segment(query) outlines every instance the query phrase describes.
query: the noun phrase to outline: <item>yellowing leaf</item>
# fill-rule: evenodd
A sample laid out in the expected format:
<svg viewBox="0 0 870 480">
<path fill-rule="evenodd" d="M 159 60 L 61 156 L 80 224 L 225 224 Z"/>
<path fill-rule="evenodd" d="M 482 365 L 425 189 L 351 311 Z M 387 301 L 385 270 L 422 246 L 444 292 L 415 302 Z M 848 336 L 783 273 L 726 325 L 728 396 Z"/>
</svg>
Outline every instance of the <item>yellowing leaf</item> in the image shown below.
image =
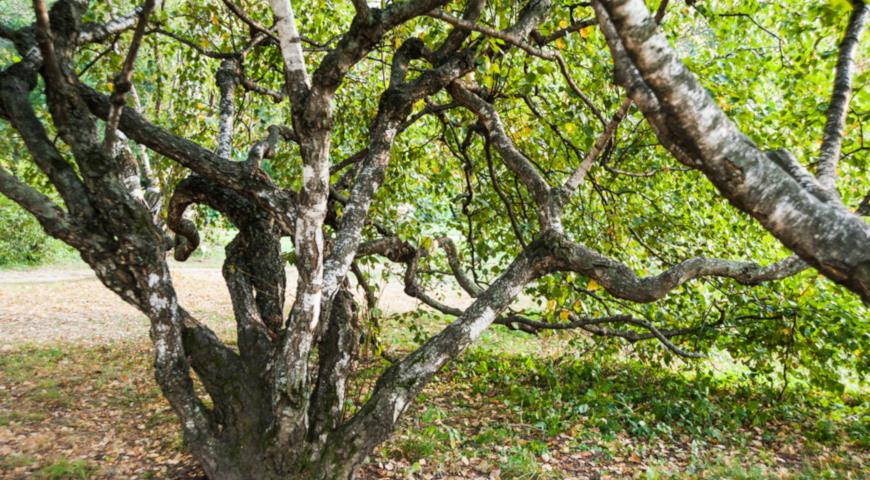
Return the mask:
<svg viewBox="0 0 870 480">
<path fill-rule="evenodd" d="M 600 289 L 600 284 L 599 286 L 598 282 L 593 279 L 590 279 L 587 285 L 587 290 L 595 291 Z"/>
<path fill-rule="evenodd" d="M 549 312 L 551 312 L 555 310 L 556 302 L 554 299 L 550 299 L 547 303 L 547 308 L 545 309 Z"/>
<path fill-rule="evenodd" d="M 568 27 L 569 26 L 569 22 L 566 20 L 564 19 L 559 22 L 559 27 L 563 29 Z"/>
<path fill-rule="evenodd" d="M 430 237 L 424 237 L 421 242 L 421 245 L 423 249 L 427 251 L 431 251 L 431 248 L 433 244 L 433 239 Z"/>
</svg>

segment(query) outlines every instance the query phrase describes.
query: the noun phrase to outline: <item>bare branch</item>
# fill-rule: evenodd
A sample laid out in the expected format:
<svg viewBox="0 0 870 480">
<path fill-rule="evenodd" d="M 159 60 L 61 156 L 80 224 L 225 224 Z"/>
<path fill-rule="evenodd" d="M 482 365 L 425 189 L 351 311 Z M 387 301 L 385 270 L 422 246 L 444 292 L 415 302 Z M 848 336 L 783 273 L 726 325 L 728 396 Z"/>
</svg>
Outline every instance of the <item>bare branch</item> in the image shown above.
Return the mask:
<svg viewBox="0 0 870 480">
<path fill-rule="evenodd" d="M 130 13 L 101 24 L 97 23 L 90 23 L 83 25 L 77 39 L 79 43 L 90 43 L 101 42 L 117 34 L 136 26 L 143 8 L 141 6 L 136 8 Z"/>
<path fill-rule="evenodd" d="M 555 271 L 573 271 L 594 279 L 609 293 L 615 297 L 636 302 L 647 303 L 660 299 L 679 286 L 693 279 L 713 276 L 731 278 L 742 284 L 750 285 L 784 278 L 794 275 L 807 268 L 806 264 L 797 257 L 793 256 L 764 268 L 753 262 L 737 261 L 700 257 L 685 260 L 657 275 L 641 278 L 625 265 L 601 254 L 579 243 L 572 242 L 562 234 L 550 232 L 547 238 L 547 244 L 552 246 L 554 262 L 550 267 Z"/>
<path fill-rule="evenodd" d="M 848 108 L 852 92 L 852 81 L 855 65 L 855 58 L 860 42 L 861 35 L 865 26 L 870 8 L 863 0 L 856 0 L 852 2 L 854 6 L 842 41 L 840 45 L 833 90 L 830 103 L 826 115 L 826 121 L 816 174 L 820 184 L 825 188 L 837 195 L 836 184 L 837 170 Z"/>
<path fill-rule="evenodd" d="M 635 318 L 629 315 L 616 315 L 605 317 L 595 318 L 579 317 L 572 312 L 568 312 L 569 322 L 563 323 L 551 323 L 533 320 L 517 315 L 512 315 L 498 318 L 494 323 L 512 327 L 516 324 L 521 325 L 531 333 L 535 333 L 541 330 L 563 330 L 580 328 L 595 335 L 611 337 L 619 337 L 627 340 L 632 343 L 650 338 L 655 338 L 669 350 L 680 356 L 690 358 L 704 358 L 704 355 L 694 352 L 690 352 L 677 347 L 669 338 L 685 333 L 685 330 L 673 332 L 661 331 L 653 324 L 645 320 Z M 631 330 L 615 330 L 597 327 L 600 325 L 613 323 L 627 324 L 643 328 L 649 331 L 650 335 L 643 335 Z"/>
<path fill-rule="evenodd" d="M 627 113 L 633 101 L 628 97 L 623 102 L 611 120 L 587 153 L 585 158 L 574 172 L 569 177 L 562 186 L 565 199 L 576 191 L 583 179 L 615 133 L 617 128 Z"/>
<path fill-rule="evenodd" d="M 453 82 L 447 89 L 456 102 L 464 106 L 477 115 L 486 129 L 490 142 L 505 162 L 524 184 L 532 194 L 539 208 L 541 216 L 540 221 L 543 229 L 559 224 L 559 215 L 550 209 L 551 188 L 545 179 L 524 154 L 517 149 L 504 129 L 499 115 L 495 108 L 458 82 Z"/>
<path fill-rule="evenodd" d="M 149 16 L 155 5 L 155 0 L 146 0 L 139 16 L 139 20 L 121 71 L 115 78 L 113 82 L 114 88 L 110 99 L 111 105 L 105 127 L 103 150 L 110 155 L 116 139 L 115 132 L 126 97 L 132 86 L 131 81 L 135 60 L 144 35 Z"/>
</svg>

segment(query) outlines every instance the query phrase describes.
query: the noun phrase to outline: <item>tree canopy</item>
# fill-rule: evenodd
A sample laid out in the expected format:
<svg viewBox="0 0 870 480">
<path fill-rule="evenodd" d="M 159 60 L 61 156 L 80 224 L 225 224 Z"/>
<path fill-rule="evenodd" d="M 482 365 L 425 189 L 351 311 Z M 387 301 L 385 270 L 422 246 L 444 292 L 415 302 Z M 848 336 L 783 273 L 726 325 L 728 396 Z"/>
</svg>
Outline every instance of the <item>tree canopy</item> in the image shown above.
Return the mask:
<svg viewBox="0 0 870 480">
<path fill-rule="evenodd" d="M 862 34 L 870 8 L 862 0 L 828 2 L 666 1 L 483 1 L 309 2 L 230 0 L 103 2 L 34 0 L 32 9 L 11 1 L 0 34 L 8 42 L 0 55 L 0 192 L 33 214 L 49 234 L 76 248 L 105 284 L 151 318 L 158 382 L 178 414 L 193 453 L 213 478 L 344 477 L 388 434 L 423 384 L 492 324 L 542 336 L 553 330 L 584 330 L 608 350 L 633 345 L 635 354 L 656 363 L 726 351 L 760 373 L 778 371 L 821 388 L 842 389 L 843 369 L 867 375 L 870 332 L 865 305 L 870 299 L 870 181 L 865 126 L 870 116 L 867 64 L 870 46 Z M 377 290 L 390 277 L 400 278 L 407 294 L 454 322 L 385 372 L 363 406 L 346 412 L 344 391 L 361 332 L 378 317 Z M 183 262 L 196 248 L 206 218 L 236 228 L 223 269 L 238 326 L 238 348 L 229 348 L 179 304 L 169 277 L 168 252 Z M 284 311 L 287 262 L 300 274 L 290 311 Z M 438 294 L 446 289 L 458 289 L 474 301 L 467 307 L 447 303 Z M 206 405 L 192 387 L 191 368 L 213 401 Z M 294 247 L 281 249 L 281 237 L 290 237 Z"/>
</svg>

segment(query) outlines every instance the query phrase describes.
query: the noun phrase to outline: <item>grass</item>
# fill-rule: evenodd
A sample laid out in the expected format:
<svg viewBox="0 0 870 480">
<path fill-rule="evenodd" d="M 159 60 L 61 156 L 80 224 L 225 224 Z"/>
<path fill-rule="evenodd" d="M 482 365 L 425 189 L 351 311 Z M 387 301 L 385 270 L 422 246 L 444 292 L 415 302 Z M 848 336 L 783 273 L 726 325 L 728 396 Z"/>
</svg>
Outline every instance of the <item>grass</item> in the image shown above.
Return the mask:
<svg viewBox="0 0 870 480">
<path fill-rule="evenodd" d="M 90 465 L 86 461 L 80 460 L 71 461 L 62 457 L 39 470 L 36 478 L 43 478 L 47 480 L 67 480 L 80 479 L 84 480 L 90 478 L 94 471 L 94 467 Z"/>
<path fill-rule="evenodd" d="M 549 479 L 603 475 L 615 478 L 867 478 L 870 429 L 870 411 L 866 395 L 838 396 L 797 386 L 780 398 L 779 389 L 742 383 L 732 376 L 658 368 L 618 357 L 577 357 L 566 354 L 563 338 L 531 339 L 503 329 L 493 329 L 473 348 L 439 374 L 410 410 L 397 433 L 373 455 L 360 473 L 363 479 L 421 477 L 486 478 L 496 472 L 503 479 Z M 145 343 L 120 343 L 102 346 L 29 347 L 0 356 L 0 432 L 11 439 L 12 450 L 0 450 L 0 478 L 191 478 L 200 472 L 184 450 L 173 413 L 161 397 L 152 377 L 150 346 Z M 372 360 L 362 365 L 360 378 L 349 386 L 350 404 L 359 403 L 385 362 Z M 385 323 L 384 337 L 405 349 L 414 346 L 413 331 L 400 319 Z M 418 319 L 422 334 L 441 325 L 441 320 Z"/>
<path fill-rule="evenodd" d="M 575 357 L 564 335 L 532 340 L 520 333 L 497 328 L 488 330 L 476 346 L 447 368 L 423 394 L 398 435 L 383 448 L 380 456 L 398 462 L 392 470 L 386 470 L 378 459 L 367 466 L 372 477 L 386 476 L 395 471 L 422 471 L 433 475 L 485 476 L 498 469 L 501 478 L 560 478 L 604 475 L 649 478 L 863 478 L 870 475 L 866 461 L 870 436 L 870 403 L 860 390 L 841 395 L 795 386 L 784 393 L 770 383 L 749 383 L 734 375 L 730 366 L 681 370 L 655 367 L 618 356 Z M 409 348 L 446 323 L 442 319 L 408 315 L 384 331 L 389 343 Z M 439 468 L 420 466 L 421 459 Z"/>
<path fill-rule="evenodd" d="M 750 388 L 708 376 L 693 378 L 669 370 L 655 370 L 636 362 L 616 358 L 604 363 L 494 353 L 484 348 L 475 348 L 443 374 L 434 392 L 428 392 L 417 412 L 392 444 L 395 448 L 386 452 L 412 466 L 425 457 L 430 464 L 446 466 L 448 473 L 476 472 L 481 475 L 498 468 L 502 478 L 561 478 L 604 472 L 618 478 L 641 472 L 648 478 L 815 478 L 863 478 L 867 473 L 868 401 L 853 399 L 850 405 L 832 402 L 828 393 L 794 390 L 780 401 L 778 390 Z M 820 422 L 826 424 L 820 435 Z"/>
</svg>

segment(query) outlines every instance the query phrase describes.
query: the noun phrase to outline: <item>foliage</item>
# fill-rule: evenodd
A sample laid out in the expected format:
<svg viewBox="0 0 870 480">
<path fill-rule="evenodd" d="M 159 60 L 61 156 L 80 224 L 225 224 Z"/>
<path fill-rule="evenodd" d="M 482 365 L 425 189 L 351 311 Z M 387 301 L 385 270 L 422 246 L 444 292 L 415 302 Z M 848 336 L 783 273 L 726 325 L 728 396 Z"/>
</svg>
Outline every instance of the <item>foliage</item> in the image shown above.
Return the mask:
<svg viewBox="0 0 870 480">
<path fill-rule="evenodd" d="M 475 348 L 442 373 L 439 381 L 426 390 L 400 432 L 364 465 L 360 478 L 405 478 L 409 475 L 448 475 L 458 478 L 479 478 L 499 469 L 501 478 L 545 479 L 596 473 L 619 477 L 642 473 L 641 477 L 658 479 L 694 477 L 713 478 L 860 478 L 870 441 L 867 396 L 857 391 L 843 396 L 792 386 L 782 397 L 778 389 L 754 386 L 724 374 L 701 374 L 662 369 L 656 371 L 633 360 L 609 354 L 598 359 L 514 352 L 524 344 L 514 343 L 499 352 L 486 348 Z M 25 346 L 0 358 L 0 382 L 14 387 L 0 392 L 0 407 L 6 416 L 0 423 L 14 434 L 33 438 L 33 432 L 73 420 L 87 425 L 80 427 L 95 434 L 78 438 L 66 461 L 53 448 L 77 432 L 61 429 L 52 445 L 22 441 L 19 454 L 0 457 L 0 474 L 29 471 L 45 478 L 81 478 L 80 471 L 99 479 L 126 474 L 158 478 L 197 474 L 189 458 L 183 455 L 176 425 L 148 370 L 148 345 L 123 342 L 107 347 L 55 347 Z M 46 391 L 54 388 L 67 401 L 62 420 L 55 416 L 53 407 L 42 402 Z M 404 335 L 401 324 L 389 324 L 388 335 Z M 136 442 L 149 445 L 139 457 L 136 448 L 122 455 Z M 108 445 L 100 443 L 108 432 L 113 440 Z M 544 339 L 531 342 L 545 347 Z"/>
<path fill-rule="evenodd" d="M 40 471 L 38 476 L 50 480 L 86 480 L 91 477 L 90 472 L 94 469 L 85 462 L 81 460 L 70 461 L 62 457 L 60 459 L 45 467 Z"/>
<path fill-rule="evenodd" d="M 35 265 L 57 260 L 73 258 L 74 252 L 61 242 L 46 235 L 43 229 L 33 217 L 21 208 L 4 197 L 0 197 L 0 267 L 19 265 Z"/>
</svg>

